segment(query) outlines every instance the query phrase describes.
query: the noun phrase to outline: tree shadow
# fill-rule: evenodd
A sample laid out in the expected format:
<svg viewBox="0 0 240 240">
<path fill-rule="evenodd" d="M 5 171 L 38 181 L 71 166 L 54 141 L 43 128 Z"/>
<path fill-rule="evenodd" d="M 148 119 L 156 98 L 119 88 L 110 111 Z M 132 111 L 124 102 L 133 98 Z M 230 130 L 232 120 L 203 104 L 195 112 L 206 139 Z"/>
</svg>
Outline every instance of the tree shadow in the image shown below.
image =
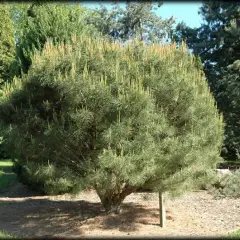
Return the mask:
<svg viewBox="0 0 240 240">
<path fill-rule="evenodd" d="M 71 236 L 75 237 L 84 236 L 84 231 L 98 230 L 103 232 L 106 230 L 116 230 L 124 233 L 137 232 L 141 224 L 159 226 L 159 212 L 158 207 L 152 208 L 132 202 L 124 203 L 122 205 L 122 212 L 119 214 L 106 214 L 100 202 L 93 202 L 75 199 L 71 200 L 49 199 L 49 196 L 40 195 L 40 194 L 29 189 L 21 183 L 17 183 L 5 192 L 0 194 L 0 230 L 4 230 L 19 237 L 62 237 Z M 167 220 L 171 216 L 167 210 Z"/>
<path fill-rule="evenodd" d="M 142 205 L 138 204 L 128 203 L 126 203 L 122 205 L 123 212 L 117 215 L 108 215 L 104 221 L 103 226 L 104 229 L 117 229 L 122 232 L 132 232 L 137 231 L 140 224 L 149 225 L 155 225 L 159 226 L 159 220 L 158 209 L 156 208 L 147 208 Z"/>
<path fill-rule="evenodd" d="M 53 201 L 46 199 L 29 199 L 21 200 L 17 201 L 4 201 L 0 200 L 0 222 L 1 230 L 4 230 L 19 237 L 52 237 L 60 235 L 70 236 L 71 235 L 82 235 L 81 227 L 86 220 L 97 216 L 101 216 L 105 214 L 100 203 L 93 203 L 85 201 Z"/>
<path fill-rule="evenodd" d="M 158 208 L 145 208 L 141 205 L 132 203 L 123 203 L 122 208 L 123 211 L 119 214 L 113 214 L 107 215 L 102 207 L 101 202 L 90 202 L 82 200 L 53 200 L 36 198 L 34 199 L 19 198 L 17 199 L 0 199 L 0 222 L 1 230 L 4 230 L 19 237 L 67 237 L 71 236 L 76 237 L 84 236 L 84 230 L 111 230 L 115 229 L 121 232 L 135 232 L 141 224 L 148 225 L 159 225 Z"/>
<path fill-rule="evenodd" d="M 23 183 L 15 182 L 17 183 L 12 184 L 10 188 L 2 189 L 0 193 L 0 198 L 19 198 L 30 197 L 39 196 L 43 196 L 45 195 L 37 191 L 31 190 L 25 185 L 21 184 Z"/>
</svg>

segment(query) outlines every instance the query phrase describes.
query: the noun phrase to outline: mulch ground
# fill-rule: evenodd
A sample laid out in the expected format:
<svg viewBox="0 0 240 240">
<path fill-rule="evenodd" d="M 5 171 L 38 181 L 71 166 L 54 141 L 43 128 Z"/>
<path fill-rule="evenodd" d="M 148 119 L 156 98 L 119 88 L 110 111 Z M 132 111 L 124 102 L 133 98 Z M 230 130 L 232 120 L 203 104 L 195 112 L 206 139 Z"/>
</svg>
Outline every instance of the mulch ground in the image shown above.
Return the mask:
<svg viewBox="0 0 240 240">
<path fill-rule="evenodd" d="M 234 231 L 240 229 L 240 199 L 215 199 L 206 191 L 193 192 L 174 199 L 167 198 L 166 204 L 167 208 L 167 225 L 164 229 L 159 227 L 158 193 L 135 193 L 128 196 L 125 200 L 122 207 L 123 211 L 117 215 L 106 215 L 103 210 L 98 197 L 95 191 L 84 191 L 75 196 L 66 195 L 56 196 L 37 196 L 37 193 L 29 191 L 26 187 L 19 183 L 0 195 L 0 229 L 19 236 L 34 237 L 73 237 L 132 236 L 169 236 L 174 237 L 178 236 L 185 237 L 196 236 L 200 237 L 205 236 L 225 236 Z"/>
</svg>

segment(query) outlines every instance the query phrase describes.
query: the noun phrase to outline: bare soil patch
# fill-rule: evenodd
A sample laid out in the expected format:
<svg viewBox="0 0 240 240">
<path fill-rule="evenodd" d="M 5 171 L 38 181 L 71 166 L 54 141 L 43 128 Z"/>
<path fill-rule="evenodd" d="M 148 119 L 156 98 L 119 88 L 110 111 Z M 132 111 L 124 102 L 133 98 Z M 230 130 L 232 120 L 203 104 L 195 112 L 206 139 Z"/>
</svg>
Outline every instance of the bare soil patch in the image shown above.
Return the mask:
<svg viewBox="0 0 240 240">
<path fill-rule="evenodd" d="M 36 196 L 36 193 L 30 191 L 22 185 L 18 183 L 6 192 L 0 195 L 0 229 L 19 236 L 34 237 L 78 237 L 129 236 L 169 236 L 173 237 L 178 236 L 186 237 L 195 236 L 225 236 L 234 231 L 240 228 L 240 199 L 215 199 L 206 191 L 193 192 L 177 198 L 167 200 L 167 228 L 159 228 L 158 201 L 158 193 L 135 193 L 128 196 L 125 200 L 123 206 L 123 211 L 118 215 L 106 215 L 101 206 L 100 201 L 95 191 L 91 190 L 82 192 L 75 196 L 66 195 L 56 196 Z"/>
</svg>

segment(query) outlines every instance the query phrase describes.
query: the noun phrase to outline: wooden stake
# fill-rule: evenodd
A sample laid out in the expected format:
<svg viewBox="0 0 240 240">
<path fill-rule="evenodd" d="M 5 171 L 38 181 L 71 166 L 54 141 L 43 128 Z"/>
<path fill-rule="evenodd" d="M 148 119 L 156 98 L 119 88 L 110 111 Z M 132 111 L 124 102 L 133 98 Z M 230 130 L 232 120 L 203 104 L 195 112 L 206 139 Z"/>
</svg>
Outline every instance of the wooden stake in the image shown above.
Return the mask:
<svg viewBox="0 0 240 240">
<path fill-rule="evenodd" d="M 166 214 L 164 200 L 164 194 L 161 192 L 159 192 L 159 209 L 160 223 L 160 227 L 165 227 L 166 225 Z"/>
</svg>

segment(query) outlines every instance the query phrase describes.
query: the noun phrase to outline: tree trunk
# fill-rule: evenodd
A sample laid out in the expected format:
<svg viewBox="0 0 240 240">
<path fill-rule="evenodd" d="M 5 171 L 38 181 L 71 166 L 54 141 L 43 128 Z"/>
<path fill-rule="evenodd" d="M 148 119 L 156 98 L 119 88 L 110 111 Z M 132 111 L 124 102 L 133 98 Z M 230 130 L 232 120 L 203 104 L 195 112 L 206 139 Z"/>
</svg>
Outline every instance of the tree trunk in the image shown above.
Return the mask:
<svg viewBox="0 0 240 240">
<path fill-rule="evenodd" d="M 100 195 L 102 194 L 98 191 L 97 190 L 98 195 L 100 198 L 103 206 L 107 213 L 112 213 L 119 214 L 121 211 L 121 205 L 124 199 L 129 195 L 135 191 L 135 188 L 127 187 L 129 188 L 123 188 L 121 192 L 117 193 L 108 193 L 104 195 Z"/>
<path fill-rule="evenodd" d="M 114 196 L 110 197 L 112 196 L 105 197 L 102 202 L 104 208 L 107 213 L 113 213 L 118 214 L 122 211 L 121 210 L 120 206 L 122 202 L 125 199 L 121 199 L 119 196 L 114 195 Z"/>
</svg>

